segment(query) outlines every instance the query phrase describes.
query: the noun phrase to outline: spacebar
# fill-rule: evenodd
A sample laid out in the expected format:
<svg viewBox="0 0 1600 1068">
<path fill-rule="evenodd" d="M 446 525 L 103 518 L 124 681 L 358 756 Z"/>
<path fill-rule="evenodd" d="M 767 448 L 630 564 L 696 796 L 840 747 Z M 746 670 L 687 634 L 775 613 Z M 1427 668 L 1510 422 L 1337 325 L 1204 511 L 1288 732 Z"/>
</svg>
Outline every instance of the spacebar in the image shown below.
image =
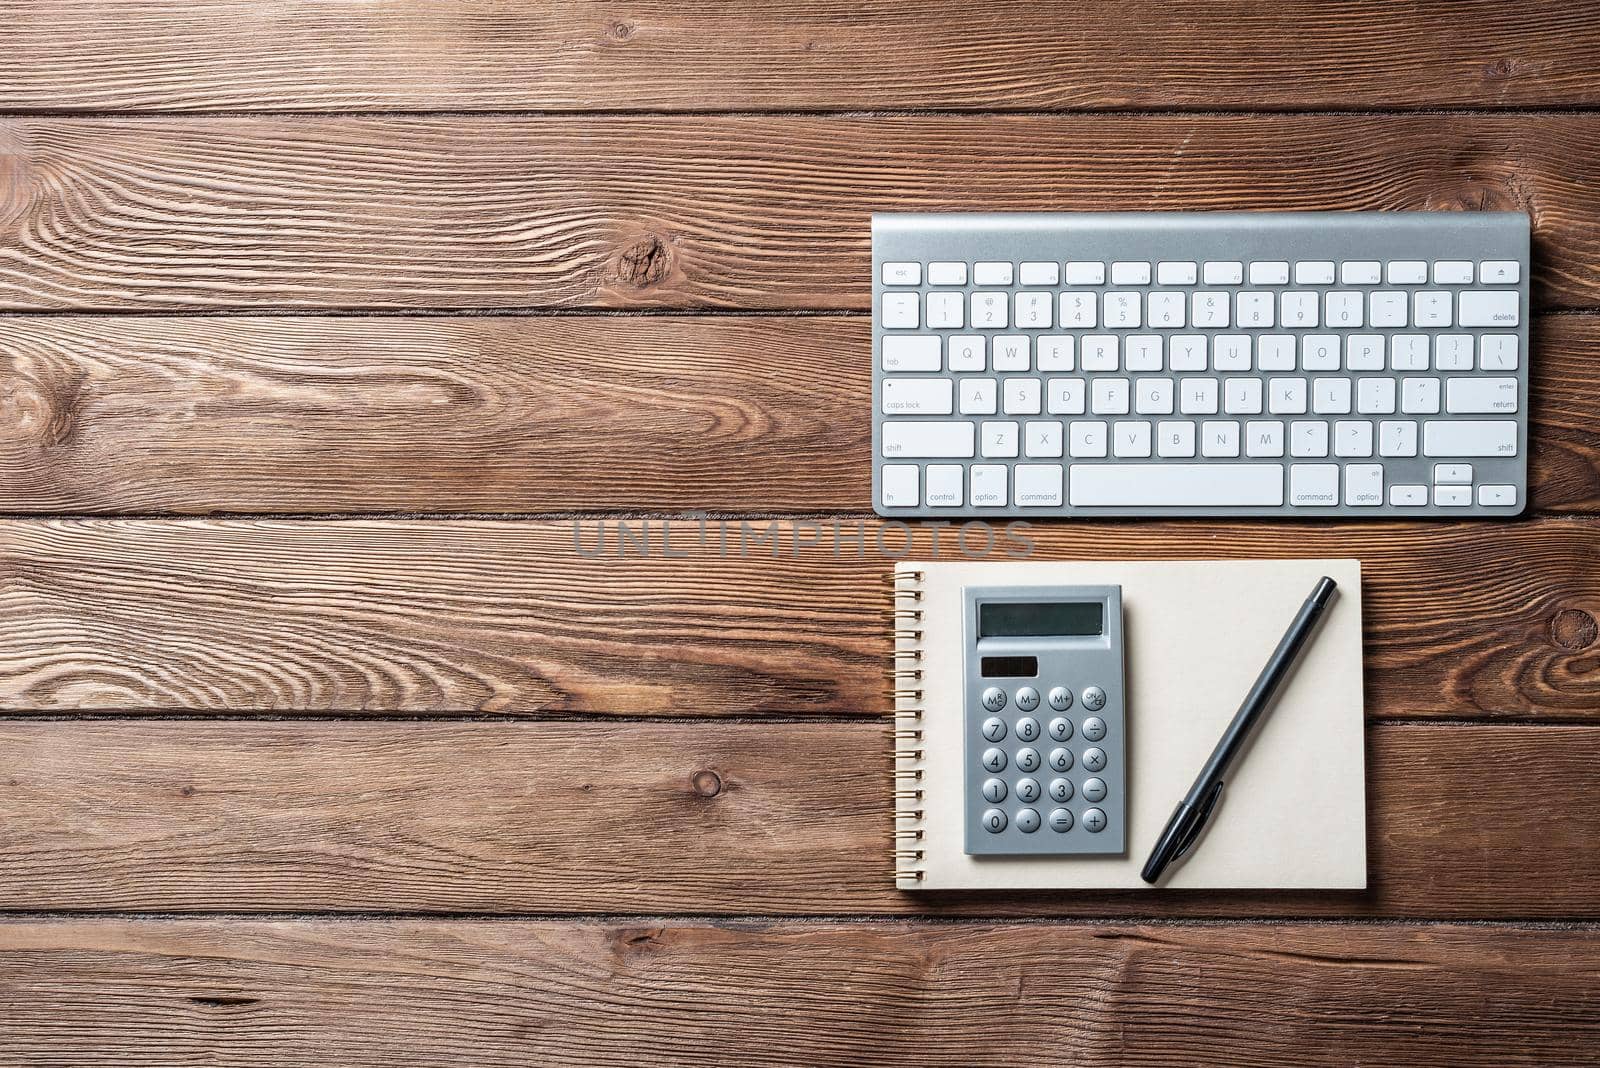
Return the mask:
<svg viewBox="0 0 1600 1068">
<path fill-rule="evenodd" d="M 1283 466 L 1273 464 L 1077 464 L 1070 466 L 1069 499 L 1071 506 L 1161 507 L 1166 506 L 1278 506 L 1283 503 Z"/>
</svg>

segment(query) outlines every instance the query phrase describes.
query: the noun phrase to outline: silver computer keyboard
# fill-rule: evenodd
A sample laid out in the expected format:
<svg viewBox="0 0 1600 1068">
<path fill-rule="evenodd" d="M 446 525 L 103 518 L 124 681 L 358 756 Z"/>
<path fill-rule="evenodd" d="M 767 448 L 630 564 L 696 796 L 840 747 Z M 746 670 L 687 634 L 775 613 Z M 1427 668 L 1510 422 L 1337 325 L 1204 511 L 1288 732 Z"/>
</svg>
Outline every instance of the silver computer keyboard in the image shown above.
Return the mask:
<svg viewBox="0 0 1600 1068">
<path fill-rule="evenodd" d="M 1529 220 L 1519 213 L 890 214 L 873 216 L 873 495 L 883 516 L 1106 515 L 1512 515 L 1526 506 Z"/>
</svg>

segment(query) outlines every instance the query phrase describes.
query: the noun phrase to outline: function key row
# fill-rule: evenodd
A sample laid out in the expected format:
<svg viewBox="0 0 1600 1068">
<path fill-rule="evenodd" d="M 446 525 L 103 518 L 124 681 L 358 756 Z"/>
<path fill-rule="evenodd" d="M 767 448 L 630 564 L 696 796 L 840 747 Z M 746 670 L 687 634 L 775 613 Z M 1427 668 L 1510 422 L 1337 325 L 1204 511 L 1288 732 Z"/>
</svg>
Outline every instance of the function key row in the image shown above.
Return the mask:
<svg viewBox="0 0 1600 1068">
<path fill-rule="evenodd" d="M 972 264 L 971 274 L 965 261 L 937 261 L 927 264 L 927 284 L 934 287 L 991 286 L 1101 286 L 1107 284 L 1107 263 L 1100 261 L 1026 261 L 1016 264 L 1005 261 L 980 261 Z M 1389 261 L 1298 261 L 1293 264 L 1294 285 L 1333 285 L 1336 279 L 1346 285 L 1416 285 L 1429 284 L 1430 263 L 1422 260 Z M 1154 265 L 1155 283 L 1163 286 L 1216 285 L 1240 285 L 1248 275 L 1250 285 L 1290 285 L 1291 263 L 1284 261 L 1202 261 L 1160 261 Z M 1431 262 L 1431 275 L 1434 285 L 1471 285 L 1475 280 L 1484 285 L 1514 285 L 1520 282 L 1520 263 L 1514 260 L 1444 260 Z M 1148 286 L 1152 280 L 1152 264 L 1148 261 L 1114 261 L 1110 263 L 1110 284 L 1116 286 Z M 917 261 L 884 262 L 881 273 L 884 286 L 922 286 L 924 265 Z"/>
</svg>

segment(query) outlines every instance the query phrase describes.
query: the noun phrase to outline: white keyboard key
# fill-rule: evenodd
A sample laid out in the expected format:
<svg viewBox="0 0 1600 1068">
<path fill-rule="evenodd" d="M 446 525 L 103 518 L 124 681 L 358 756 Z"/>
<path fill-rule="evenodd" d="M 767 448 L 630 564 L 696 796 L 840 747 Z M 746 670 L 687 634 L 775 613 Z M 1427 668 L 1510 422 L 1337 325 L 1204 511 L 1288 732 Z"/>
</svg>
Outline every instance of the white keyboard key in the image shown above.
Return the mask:
<svg viewBox="0 0 1600 1068">
<path fill-rule="evenodd" d="M 986 458 L 1013 458 L 1018 455 L 1019 443 L 1019 425 L 1015 422 L 1003 421 L 982 422 L 979 434 L 982 455 Z"/>
<path fill-rule="evenodd" d="M 1295 264 L 1294 280 L 1296 285 L 1324 286 L 1333 284 L 1335 279 L 1335 264 L 1330 261 L 1300 261 Z"/>
<path fill-rule="evenodd" d="M 1334 448 L 1334 455 L 1345 458 L 1369 457 L 1373 454 L 1372 431 L 1372 424 L 1365 421 L 1341 420 L 1336 423 L 1333 430 Z"/>
<path fill-rule="evenodd" d="M 1271 329 L 1275 324 L 1275 295 L 1271 292 L 1243 291 L 1236 294 L 1236 305 L 1235 322 L 1238 327 L 1252 329 Z"/>
<path fill-rule="evenodd" d="M 1290 504 L 1303 507 L 1332 507 L 1339 503 L 1338 483 L 1339 467 L 1333 464 L 1296 464 L 1290 466 Z"/>
<path fill-rule="evenodd" d="M 1212 340 L 1212 370 L 1224 372 L 1242 372 L 1250 370 L 1250 336 L 1239 334 L 1224 334 L 1214 336 Z"/>
<path fill-rule="evenodd" d="M 1186 378 L 1181 381 L 1179 388 L 1179 410 L 1185 414 L 1215 414 L 1218 410 L 1218 380 L 1211 378 Z"/>
<path fill-rule="evenodd" d="M 1344 261 L 1340 267 L 1340 279 L 1342 285 L 1376 285 L 1381 283 L 1382 264 L 1376 261 Z"/>
<path fill-rule="evenodd" d="M 1225 381 L 1223 409 L 1227 414 L 1258 414 L 1262 411 L 1263 399 L 1263 384 L 1260 378 L 1231 378 Z"/>
<path fill-rule="evenodd" d="M 1272 378 L 1268 384 L 1268 411 L 1273 414 L 1302 414 L 1306 412 L 1308 400 L 1307 380 L 1301 378 Z"/>
<path fill-rule="evenodd" d="M 1518 336 L 1508 334 L 1490 334 L 1479 337 L 1479 368 L 1485 371 L 1515 371 L 1519 366 L 1518 344 Z"/>
<path fill-rule="evenodd" d="M 1192 294 L 1190 320 L 1193 327 L 1200 328 L 1225 328 L 1229 326 L 1229 296 L 1226 292 L 1197 291 Z"/>
<path fill-rule="evenodd" d="M 1121 507 L 1275 507 L 1283 504 L 1283 469 L 1277 464 L 1096 464 L 1072 466 L 1069 476 L 1069 500 L 1074 507 L 1112 506 Z"/>
<path fill-rule="evenodd" d="M 1414 457 L 1417 453 L 1417 423 L 1410 421 L 1394 421 L 1382 421 L 1379 425 L 1379 455 L 1385 457 Z"/>
<path fill-rule="evenodd" d="M 1459 325 L 1465 327 L 1495 327 L 1502 328 L 1519 326 L 1520 320 L 1520 294 L 1516 291 L 1464 291 L 1459 294 Z"/>
<path fill-rule="evenodd" d="M 1473 263 L 1469 261 L 1436 261 L 1434 265 L 1434 283 L 1440 285 L 1458 285 L 1471 284 L 1473 280 Z"/>
<path fill-rule="evenodd" d="M 1150 423 L 1141 421 L 1117 421 L 1112 427 L 1113 454 L 1120 458 L 1145 458 L 1151 455 L 1152 444 Z"/>
<path fill-rule="evenodd" d="M 1472 491 L 1470 486 L 1435 486 L 1433 491 L 1434 505 L 1444 507 L 1468 507 L 1472 502 Z"/>
<path fill-rule="evenodd" d="M 1280 296 L 1280 322 L 1283 327 L 1314 328 L 1320 325 L 1320 298 L 1318 293 L 1305 291 L 1284 292 Z"/>
<path fill-rule="evenodd" d="M 1175 335 L 1170 338 L 1168 346 L 1168 369 L 1175 372 L 1184 371 L 1205 371 L 1207 366 L 1207 344 L 1205 335 Z"/>
<path fill-rule="evenodd" d="M 1118 350 L 1119 346 L 1116 335 L 1087 335 L 1081 341 L 1081 369 L 1087 372 L 1098 372 L 1117 371 L 1119 364 Z"/>
<path fill-rule="evenodd" d="M 882 424 L 882 455 L 888 458 L 971 458 L 974 454 L 975 428 L 972 423 L 964 421 L 890 421 Z"/>
<path fill-rule="evenodd" d="M 1066 285 L 1083 286 L 1099 286 L 1105 283 L 1105 267 L 1103 262 L 1081 261 L 1072 261 L 1065 264 L 1064 276 Z"/>
<path fill-rule="evenodd" d="M 1500 261 L 1483 261 L 1479 266 L 1479 278 L 1482 285 L 1514 285 L 1520 283 L 1520 265 L 1518 261 Z"/>
<path fill-rule="evenodd" d="M 1426 371 L 1429 367 L 1429 335 L 1413 334 L 1395 335 L 1390 338 L 1390 369 L 1396 371 Z"/>
<path fill-rule="evenodd" d="M 1281 457 L 1284 453 L 1284 424 L 1279 421 L 1265 420 L 1247 422 L 1245 429 L 1245 442 L 1246 454 L 1251 457 Z"/>
<path fill-rule="evenodd" d="M 1342 378 L 1317 378 L 1312 381 L 1312 412 L 1319 414 L 1345 414 L 1351 410 L 1351 379 Z"/>
<path fill-rule="evenodd" d="M 1060 465 L 1052 464 L 1039 465 L 1023 464 L 1015 467 L 1014 499 L 1019 507 L 1059 507 L 1063 501 L 1063 489 L 1064 471 Z"/>
<path fill-rule="evenodd" d="M 1158 456 L 1166 457 L 1186 458 L 1195 456 L 1195 424 L 1187 421 L 1162 421 L 1157 425 L 1156 436 Z"/>
<path fill-rule="evenodd" d="M 921 284 L 922 274 L 921 264 L 917 262 L 884 262 L 881 273 L 882 283 L 886 286 L 916 286 Z"/>
<path fill-rule="evenodd" d="M 1107 292 L 1104 296 L 1104 323 L 1107 328 L 1136 328 L 1142 326 L 1141 311 L 1141 294 L 1137 292 Z"/>
<path fill-rule="evenodd" d="M 1069 448 L 1071 456 L 1078 458 L 1100 458 L 1107 456 L 1108 446 L 1108 424 L 1101 421 L 1080 421 L 1069 424 Z"/>
<path fill-rule="evenodd" d="M 966 296 L 959 292 L 932 292 L 927 295 L 927 316 L 929 329 L 961 329 L 964 325 Z"/>
<path fill-rule="evenodd" d="M 1362 414 L 1392 414 L 1396 409 L 1396 398 L 1397 390 L 1395 380 L 1391 378 L 1372 378 L 1368 377 L 1357 380 L 1357 393 L 1356 410 Z"/>
<path fill-rule="evenodd" d="M 991 359 L 991 369 L 995 371 L 1030 371 L 1029 354 L 1029 338 L 1024 335 L 999 335 L 994 338 Z"/>
<path fill-rule="evenodd" d="M 1156 276 L 1158 284 L 1164 286 L 1193 286 L 1197 280 L 1197 264 L 1191 261 L 1171 261 L 1158 263 Z"/>
<path fill-rule="evenodd" d="M 1062 292 L 1059 301 L 1059 323 L 1062 328 L 1095 328 L 1098 323 L 1098 299 L 1094 293 L 1084 293 Z"/>
<path fill-rule="evenodd" d="M 1237 457 L 1240 452 L 1240 426 L 1237 421 L 1204 421 L 1200 427 L 1201 450 L 1204 457 Z"/>
<path fill-rule="evenodd" d="M 1419 327 L 1447 327 L 1452 325 L 1452 298 L 1450 292 L 1433 290 L 1415 292 L 1413 296 L 1413 325 Z"/>
<path fill-rule="evenodd" d="M 1096 378 L 1091 382 L 1091 411 L 1096 415 L 1127 414 L 1130 410 L 1130 386 L 1128 380 L 1117 378 Z"/>
<path fill-rule="evenodd" d="M 1256 366 L 1259 371 L 1293 371 L 1295 367 L 1295 339 L 1292 334 L 1259 335 L 1256 340 Z"/>
<path fill-rule="evenodd" d="M 937 261 L 928 264 L 928 285 L 933 286 L 964 286 L 968 284 L 968 271 L 966 262 Z"/>
<path fill-rule="evenodd" d="M 926 478 L 925 501 L 929 507 L 957 508 L 963 506 L 966 474 L 965 468 L 960 465 L 931 464 L 926 467 Z"/>
<path fill-rule="evenodd" d="M 1179 292 L 1152 292 L 1147 297 L 1149 326 L 1153 328 L 1170 329 L 1183 328 L 1186 324 L 1186 294 Z"/>
<path fill-rule="evenodd" d="M 1389 493 L 1389 502 L 1391 506 L 1404 507 L 1421 507 L 1426 506 L 1428 497 L 1428 487 L 1420 485 L 1408 484 L 1404 485 L 1391 486 Z"/>
<path fill-rule="evenodd" d="M 1362 293 L 1355 291 L 1333 291 L 1325 294 L 1324 303 L 1324 324 L 1330 328 L 1359 328 L 1364 325 L 1366 296 Z"/>
<path fill-rule="evenodd" d="M 1249 279 L 1252 286 L 1277 286 L 1289 284 L 1289 264 L 1284 261 L 1252 261 L 1249 266 Z"/>
<path fill-rule="evenodd" d="M 987 339 L 981 335 L 951 335 L 948 339 L 947 362 L 948 370 L 954 372 L 981 372 L 987 369 Z"/>
<path fill-rule="evenodd" d="M 1387 266 L 1387 282 L 1392 285 L 1426 285 L 1428 278 L 1428 263 L 1424 261 L 1392 261 Z"/>
<path fill-rule="evenodd" d="M 1150 284 L 1151 274 L 1150 262 L 1138 261 L 1113 262 L 1111 269 L 1111 281 L 1114 286 L 1143 286 Z"/>
<path fill-rule="evenodd" d="M 1405 292 L 1395 291 L 1373 291 L 1368 298 L 1368 321 L 1370 326 L 1376 328 L 1405 327 L 1408 321 L 1409 296 Z"/>
<path fill-rule="evenodd" d="M 1311 458 L 1328 456 L 1328 423 L 1321 421 L 1295 421 L 1290 425 L 1289 432 L 1290 454 L 1295 457 Z"/>
<path fill-rule="evenodd" d="M 919 467 L 914 464 L 884 464 L 881 469 L 881 503 L 884 508 L 913 508 L 920 505 L 919 486 Z"/>
<path fill-rule="evenodd" d="M 1047 292 L 1020 292 L 1014 295 L 1014 322 L 1018 328 L 1037 329 L 1049 329 L 1053 324 L 1053 315 L 1054 295 Z"/>
<path fill-rule="evenodd" d="M 1006 329 L 1009 324 L 1009 293 L 997 291 L 975 291 L 970 294 L 971 318 L 972 327 L 976 329 Z"/>
<path fill-rule="evenodd" d="M 1237 285 L 1243 282 L 1243 263 L 1236 261 L 1209 261 L 1204 263 L 1203 272 L 1203 283 L 1208 286 L 1223 285 Z"/>
<path fill-rule="evenodd" d="M 1346 336 L 1346 349 L 1345 366 L 1349 371 L 1382 371 L 1384 367 L 1384 336 L 1376 334 L 1351 334 Z"/>
<path fill-rule="evenodd" d="M 952 413 L 953 397 L 953 383 L 951 379 L 903 378 L 889 378 L 882 381 L 882 411 L 889 415 L 948 415 Z"/>
<path fill-rule="evenodd" d="M 1513 485 L 1492 484 L 1479 486 L 1477 490 L 1477 501 L 1480 506 L 1503 507 L 1515 507 L 1517 503 L 1517 487 Z"/>
<path fill-rule="evenodd" d="M 1023 262 L 1020 267 L 1020 278 L 1022 286 L 1055 286 L 1059 284 L 1060 274 L 1060 264 L 1053 262 L 1035 262 Z"/>
<path fill-rule="evenodd" d="M 883 371 L 891 373 L 939 371 L 941 367 L 940 350 L 940 338 L 931 335 L 921 336 L 884 336 L 881 341 L 881 363 Z"/>
<path fill-rule="evenodd" d="M 1340 364 L 1341 340 L 1339 335 L 1323 334 L 1307 334 L 1301 336 L 1301 369 L 1309 371 L 1339 370 Z"/>
<path fill-rule="evenodd" d="M 1376 507 L 1383 503 L 1383 481 L 1384 469 L 1381 464 L 1351 464 L 1344 467 L 1345 493 L 1345 505 L 1355 507 Z"/>
<path fill-rule="evenodd" d="M 1471 464 L 1465 463 L 1434 464 L 1433 480 L 1435 484 L 1459 484 L 1470 485 L 1473 481 L 1473 468 Z"/>
<path fill-rule="evenodd" d="M 1155 335 L 1133 335 L 1125 338 L 1123 364 L 1126 371 L 1160 371 L 1162 367 L 1162 339 Z"/>
<path fill-rule="evenodd" d="M 1086 392 L 1084 379 L 1075 378 L 1055 378 L 1047 381 L 1046 395 L 1047 401 L 1047 411 L 1051 414 L 1062 414 L 1079 415 L 1084 414 Z"/>
<path fill-rule="evenodd" d="M 996 415 L 998 400 L 998 387 L 995 379 L 979 379 L 963 378 L 959 384 L 959 412 L 964 415 Z"/>
<path fill-rule="evenodd" d="M 1009 262 L 977 262 L 974 266 L 974 285 L 982 287 L 1012 286 L 1014 281 L 1013 264 Z"/>
<path fill-rule="evenodd" d="M 1472 336 L 1460 334 L 1435 335 L 1434 344 L 1434 369 L 1440 371 L 1469 371 L 1472 367 Z"/>
<path fill-rule="evenodd" d="M 1134 409 L 1136 413 L 1144 415 L 1169 414 L 1173 413 L 1175 388 L 1172 380 L 1163 378 L 1143 378 L 1136 380 L 1134 388 Z"/>
<path fill-rule="evenodd" d="M 986 465 L 975 465 L 970 469 L 971 489 L 970 497 L 972 505 L 978 507 L 1004 507 L 1007 503 L 1007 478 L 1008 470 L 1006 465 Z"/>
<path fill-rule="evenodd" d="M 1047 335 L 1037 338 L 1036 366 L 1039 371 L 1071 371 L 1076 369 L 1075 338 L 1069 335 Z"/>
<path fill-rule="evenodd" d="M 1431 457 L 1509 457 L 1517 454 L 1517 423 L 1513 421 L 1436 421 L 1425 422 L 1423 429 L 1423 455 Z"/>
<path fill-rule="evenodd" d="M 920 296 L 916 293 L 906 293 L 892 292 L 882 294 L 881 299 L 880 324 L 885 329 L 917 329 L 920 324 Z"/>
<path fill-rule="evenodd" d="M 1041 410 L 1041 382 L 1037 379 L 1024 379 L 1013 378 L 1005 380 L 1003 390 L 1003 404 L 1005 413 L 1009 415 L 1038 415 Z"/>
<path fill-rule="evenodd" d="M 1401 384 L 1401 412 L 1407 414 L 1433 414 L 1438 412 L 1440 407 L 1439 380 L 1431 378 L 1405 378 Z"/>
<path fill-rule="evenodd" d="M 1029 457 L 1062 457 L 1063 451 L 1062 424 L 1055 421 L 1028 421 L 1024 427 L 1024 452 Z"/>
<path fill-rule="evenodd" d="M 1453 414 L 1514 414 L 1518 407 L 1518 381 L 1514 378 L 1454 378 L 1446 380 L 1446 395 L 1444 411 Z"/>
</svg>

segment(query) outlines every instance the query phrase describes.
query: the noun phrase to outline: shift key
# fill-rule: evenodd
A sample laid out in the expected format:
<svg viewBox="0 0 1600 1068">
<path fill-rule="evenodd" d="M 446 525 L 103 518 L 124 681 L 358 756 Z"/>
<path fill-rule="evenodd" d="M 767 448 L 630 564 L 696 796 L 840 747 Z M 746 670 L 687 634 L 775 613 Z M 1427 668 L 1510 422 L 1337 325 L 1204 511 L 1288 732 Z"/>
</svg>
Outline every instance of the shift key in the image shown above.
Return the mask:
<svg viewBox="0 0 1600 1068">
<path fill-rule="evenodd" d="M 964 421 L 889 421 L 883 423 L 881 429 L 882 456 L 890 458 L 969 458 L 974 455 L 975 424 Z"/>
<path fill-rule="evenodd" d="M 1508 457 L 1517 455 L 1517 425 L 1515 421 L 1436 420 L 1425 423 L 1423 429 L 1423 455 L 1430 457 Z"/>
</svg>

